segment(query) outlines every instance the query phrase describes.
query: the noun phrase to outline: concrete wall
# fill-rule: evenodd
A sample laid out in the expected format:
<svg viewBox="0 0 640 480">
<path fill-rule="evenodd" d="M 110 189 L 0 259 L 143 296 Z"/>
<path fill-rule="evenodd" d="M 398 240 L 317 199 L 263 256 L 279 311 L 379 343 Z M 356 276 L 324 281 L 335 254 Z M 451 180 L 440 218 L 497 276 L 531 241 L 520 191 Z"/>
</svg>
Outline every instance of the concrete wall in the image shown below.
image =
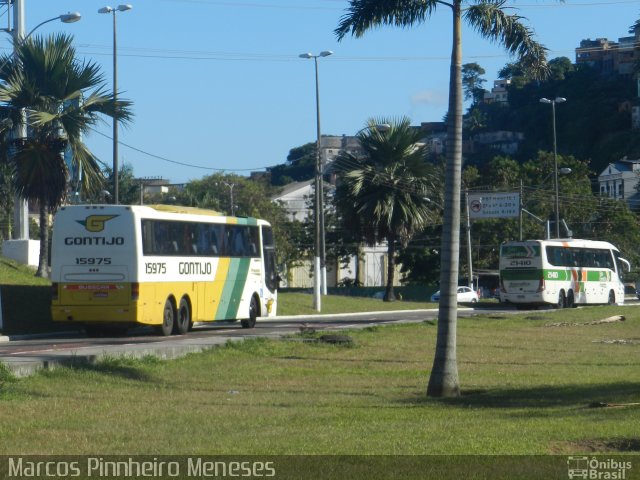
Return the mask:
<svg viewBox="0 0 640 480">
<path fill-rule="evenodd" d="M 40 241 L 36 240 L 28 240 L 21 239 L 17 240 L 7 240 L 2 243 L 2 255 L 6 257 L 14 260 L 20 263 L 38 267 L 38 262 L 40 245 Z"/>
</svg>

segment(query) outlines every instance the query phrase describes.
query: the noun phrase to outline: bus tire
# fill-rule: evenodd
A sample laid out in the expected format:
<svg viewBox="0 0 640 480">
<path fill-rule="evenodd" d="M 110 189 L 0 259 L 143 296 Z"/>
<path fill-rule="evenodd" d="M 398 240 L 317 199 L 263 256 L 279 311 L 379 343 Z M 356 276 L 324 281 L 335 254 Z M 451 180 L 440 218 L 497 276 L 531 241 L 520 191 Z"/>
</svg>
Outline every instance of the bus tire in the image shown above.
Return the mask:
<svg viewBox="0 0 640 480">
<path fill-rule="evenodd" d="M 575 304 L 575 299 L 573 291 L 570 290 L 567 297 L 566 302 L 566 307 L 569 308 L 574 308 L 578 305 Z"/>
<path fill-rule="evenodd" d="M 256 318 L 257 320 L 259 306 L 255 296 L 253 296 L 250 301 L 249 314 L 249 318 L 241 320 L 242 328 L 254 328 L 256 323 Z"/>
<path fill-rule="evenodd" d="M 612 289 L 609 293 L 608 301 L 608 305 L 616 305 L 615 293 Z"/>
<path fill-rule="evenodd" d="M 191 324 L 191 311 L 189 303 L 187 299 L 183 297 L 180 302 L 175 323 L 174 324 L 174 331 L 173 333 L 177 334 L 182 335 L 186 334 L 190 329 Z"/>
<path fill-rule="evenodd" d="M 565 307 L 566 303 L 566 299 L 564 291 L 565 290 L 561 290 L 559 293 L 557 302 L 556 307 L 557 309 L 561 309 Z"/>
<path fill-rule="evenodd" d="M 164 336 L 168 336 L 172 334 L 176 315 L 172 300 L 168 298 L 165 303 L 163 314 L 163 321 L 162 325 L 158 327 L 158 333 Z"/>
</svg>

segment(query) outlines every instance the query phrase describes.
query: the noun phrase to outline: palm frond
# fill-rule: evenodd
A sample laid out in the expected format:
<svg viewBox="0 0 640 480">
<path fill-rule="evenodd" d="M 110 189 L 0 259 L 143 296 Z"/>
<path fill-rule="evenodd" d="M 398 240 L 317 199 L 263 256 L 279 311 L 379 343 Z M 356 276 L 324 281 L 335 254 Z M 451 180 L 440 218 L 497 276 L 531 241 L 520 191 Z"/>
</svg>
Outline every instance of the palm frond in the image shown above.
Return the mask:
<svg viewBox="0 0 640 480">
<path fill-rule="evenodd" d="M 67 189 L 68 172 L 63 153 L 67 147 L 71 153 L 68 161 L 81 172 L 82 191 L 90 194 L 101 189 L 104 183 L 104 177 L 100 163 L 83 142 L 83 137 L 100 119 L 101 115 L 117 117 L 120 122 L 128 122 L 132 117 L 131 102 L 127 100 L 114 101 L 113 93 L 107 93 L 103 77 L 96 63 L 78 61 L 71 37 L 60 33 L 44 38 L 38 37 L 30 38 L 16 48 L 17 55 L 0 72 L 0 77 L 6 81 L 0 86 L 0 100 L 5 101 L 13 120 L 21 122 L 20 112 L 26 109 L 29 126 L 29 138 L 20 140 L 13 160 L 15 186 L 20 195 L 40 201 L 42 205 L 57 207 L 64 197 Z"/>
<path fill-rule="evenodd" d="M 59 152 L 54 152 L 43 144 L 38 142 L 26 142 L 13 158 L 13 175 L 15 188 L 18 195 L 25 199 L 38 201 L 42 204 L 54 207 L 60 205 L 64 197 L 66 187 L 68 172 L 62 156 Z"/>
<path fill-rule="evenodd" d="M 355 229 L 368 244 L 372 245 L 386 239 L 398 239 L 403 246 L 419 231 L 423 230 L 432 215 L 426 198 L 435 188 L 429 165 L 425 162 L 425 147 L 418 144 L 422 136 L 418 129 L 411 126 L 408 118 L 402 117 L 397 119 L 372 119 L 358 136 L 362 147 L 362 155 L 346 154 L 339 156 L 334 163 L 334 170 L 338 176 L 338 186 L 336 192 L 336 202 L 344 221 L 351 229 Z M 375 127 L 385 123 L 389 128 L 380 129 Z"/>
<path fill-rule="evenodd" d="M 470 6 L 464 11 L 465 18 L 474 29 L 482 36 L 505 47 L 510 54 L 518 56 L 530 70 L 534 78 L 545 78 L 549 72 L 546 59 L 547 49 L 542 45 L 534 40 L 533 31 L 522 23 L 523 17 L 516 15 L 508 15 L 505 8 L 506 0 L 483 0 L 478 3 Z"/>
<path fill-rule="evenodd" d="M 346 14 L 343 15 L 338 26 L 334 31 L 339 41 L 349 33 L 356 37 L 362 37 L 367 30 L 384 25 L 393 25 L 405 28 L 417 24 L 425 22 L 431 15 L 441 1 L 435 0 L 351 0 Z"/>
</svg>

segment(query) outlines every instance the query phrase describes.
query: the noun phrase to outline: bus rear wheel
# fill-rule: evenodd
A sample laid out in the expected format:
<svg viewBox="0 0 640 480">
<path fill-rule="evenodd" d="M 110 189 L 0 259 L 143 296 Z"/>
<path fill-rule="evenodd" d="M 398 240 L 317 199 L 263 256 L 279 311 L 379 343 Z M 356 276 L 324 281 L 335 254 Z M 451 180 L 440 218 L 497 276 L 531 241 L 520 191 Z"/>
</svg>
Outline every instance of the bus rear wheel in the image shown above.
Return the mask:
<svg viewBox="0 0 640 480">
<path fill-rule="evenodd" d="M 157 328 L 159 333 L 164 336 L 168 336 L 172 334 L 176 315 L 172 300 L 171 299 L 167 299 L 164 306 L 163 315 L 163 321 L 162 325 Z"/>
<path fill-rule="evenodd" d="M 178 309 L 177 318 L 174 327 L 174 333 L 181 335 L 185 334 L 189 331 L 191 323 L 191 316 L 189 304 L 186 298 L 182 298 Z"/>
<path fill-rule="evenodd" d="M 615 294 L 613 290 L 612 289 L 609 293 L 608 301 L 608 305 L 616 305 Z"/>
<path fill-rule="evenodd" d="M 258 314 L 258 309 L 259 307 L 255 297 L 252 297 L 251 299 L 249 311 L 249 318 L 241 320 L 242 328 L 255 328 L 256 321 Z"/>
<path fill-rule="evenodd" d="M 575 304 L 575 299 L 573 291 L 569 291 L 566 302 L 566 307 L 569 308 L 574 308 L 578 305 Z"/>
<path fill-rule="evenodd" d="M 556 306 L 557 309 L 561 309 L 565 307 L 566 303 L 566 299 L 564 291 L 560 291 L 560 292 L 558 296 L 558 300 Z"/>
</svg>

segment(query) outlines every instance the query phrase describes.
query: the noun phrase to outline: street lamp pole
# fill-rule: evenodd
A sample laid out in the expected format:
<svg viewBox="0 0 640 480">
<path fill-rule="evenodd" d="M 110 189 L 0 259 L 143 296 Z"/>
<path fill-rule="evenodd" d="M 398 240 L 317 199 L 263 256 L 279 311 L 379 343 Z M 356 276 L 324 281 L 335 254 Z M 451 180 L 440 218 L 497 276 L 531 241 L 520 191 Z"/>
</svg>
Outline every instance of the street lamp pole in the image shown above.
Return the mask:
<svg viewBox="0 0 640 480">
<path fill-rule="evenodd" d="M 317 137 L 316 150 L 315 179 L 315 214 L 314 218 L 315 234 L 314 280 L 314 298 L 313 305 L 315 310 L 321 312 L 321 292 L 326 295 L 326 267 L 324 219 L 323 194 L 323 184 L 321 150 L 320 104 L 319 99 L 319 85 L 318 62 L 318 57 L 326 57 L 332 54 L 332 51 L 323 51 L 316 55 L 309 53 L 300 54 L 299 58 L 314 59 L 315 73 L 316 101 Z"/>
<path fill-rule="evenodd" d="M 105 6 L 97 11 L 101 13 L 107 14 L 111 13 L 113 18 L 113 101 L 116 108 L 114 109 L 113 126 L 113 162 L 114 192 L 114 204 L 119 204 L 119 181 L 118 177 L 119 173 L 118 162 L 118 127 L 117 104 L 117 45 L 116 22 L 116 12 L 123 12 L 134 8 L 129 4 L 123 4 L 116 7 Z"/>
<path fill-rule="evenodd" d="M 14 54 L 17 53 L 17 49 L 39 28 L 45 24 L 56 20 L 60 20 L 64 23 L 73 23 L 81 19 L 80 13 L 76 12 L 64 14 L 48 19 L 40 23 L 25 36 L 25 25 L 24 0 L 15 0 L 13 6 L 13 11 L 14 21 L 12 33 L 14 41 Z M 29 240 L 28 207 L 27 202 L 21 198 L 15 197 L 14 220 L 15 227 L 13 235 L 14 239 L 21 240 Z M 24 109 L 21 114 L 23 120 L 16 127 L 16 134 L 18 138 L 26 138 L 27 132 Z M 0 71 L 8 63 L 8 59 L 0 67 Z"/>
<path fill-rule="evenodd" d="M 557 152 L 556 127 L 556 120 L 555 107 L 556 103 L 562 103 L 566 101 L 566 98 L 561 97 L 557 97 L 554 99 L 541 98 L 539 102 L 552 105 L 552 119 L 553 141 L 554 167 L 554 177 L 555 199 L 555 220 L 556 238 L 560 238 L 560 225 L 559 202 L 559 190 L 558 175 Z"/>
<path fill-rule="evenodd" d="M 230 189 L 230 208 L 231 216 L 235 216 L 235 208 L 233 190 L 236 184 L 224 181 L 222 183 Z"/>
</svg>

